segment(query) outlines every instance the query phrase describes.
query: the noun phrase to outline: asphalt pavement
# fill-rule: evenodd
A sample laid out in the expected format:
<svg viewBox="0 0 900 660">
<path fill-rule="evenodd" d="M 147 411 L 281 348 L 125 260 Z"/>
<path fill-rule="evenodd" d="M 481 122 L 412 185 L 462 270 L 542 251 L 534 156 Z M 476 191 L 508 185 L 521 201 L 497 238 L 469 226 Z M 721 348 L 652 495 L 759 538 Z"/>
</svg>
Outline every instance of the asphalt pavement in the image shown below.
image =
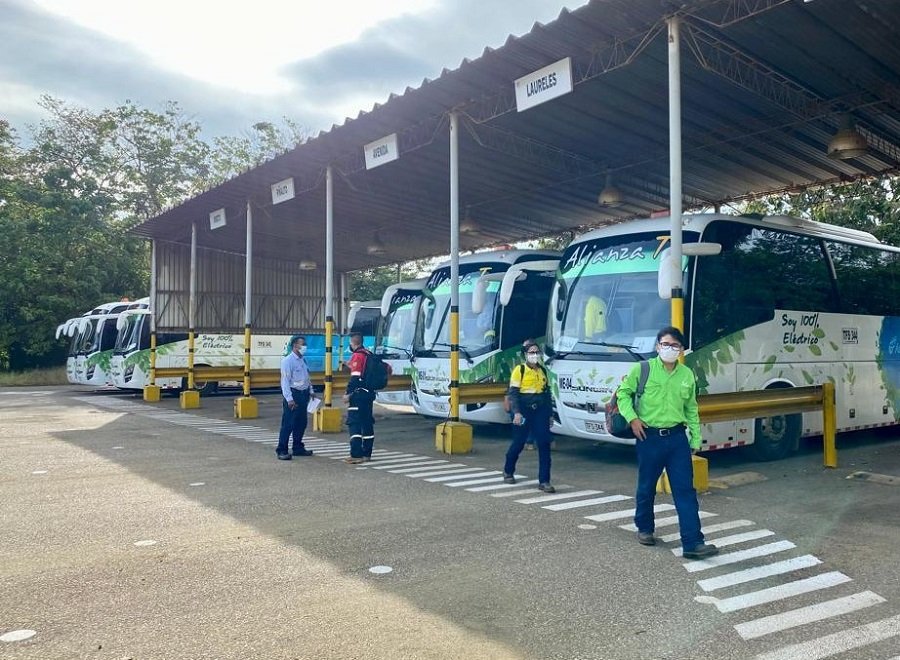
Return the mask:
<svg viewBox="0 0 900 660">
<path fill-rule="evenodd" d="M 520 484 L 509 488 L 500 478 L 509 429 L 476 426 L 473 454 L 449 457 L 434 450 L 434 420 L 423 419 L 404 409 L 376 407 L 376 460 L 360 467 L 343 464 L 347 434 L 307 433 L 313 457 L 278 462 L 273 455 L 281 406 L 278 393 L 259 394 L 259 419 L 234 420 L 231 393 L 204 399 L 200 409 L 181 411 L 176 397 L 150 405 L 131 395 L 64 387 L 0 390 L 0 658 L 638 658 L 894 658 L 900 655 L 900 506 L 900 434 L 895 428 L 838 436 L 839 469 L 823 469 L 821 441 L 809 440 L 796 455 L 776 463 L 756 463 L 742 450 L 710 453 L 710 475 L 717 487 L 699 497 L 708 539 L 723 546 L 719 557 L 699 563 L 680 558 L 670 496 L 658 497 L 658 546 L 639 546 L 630 528 L 634 478 L 633 448 L 558 437 L 552 459 L 556 497 L 536 491 L 536 452 L 524 452 L 519 464 Z"/>
</svg>

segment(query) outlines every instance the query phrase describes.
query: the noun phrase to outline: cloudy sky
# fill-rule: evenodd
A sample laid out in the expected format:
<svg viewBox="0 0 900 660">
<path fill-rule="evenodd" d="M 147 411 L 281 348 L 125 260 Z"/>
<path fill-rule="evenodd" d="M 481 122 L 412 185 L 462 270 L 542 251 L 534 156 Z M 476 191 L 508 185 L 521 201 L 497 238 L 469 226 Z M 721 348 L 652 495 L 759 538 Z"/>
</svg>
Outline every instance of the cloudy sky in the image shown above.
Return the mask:
<svg viewBox="0 0 900 660">
<path fill-rule="evenodd" d="M 128 99 L 156 111 L 172 99 L 201 124 L 207 137 L 240 134 L 257 121 L 291 118 L 314 134 L 409 87 L 418 87 L 424 77 L 436 78 L 443 67 L 456 68 L 463 57 L 477 58 L 485 46 L 500 47 L 508 35 L 528 32 L 535 21 L 551 22 L 563 7 L 576 8 L 587 0 L 258 0 L 236 3 L 181 0 L 0 0 L 0 112 L 24 137 L 27 125 L 41 119 L 37 99 L 44 93 L 96 110 L 116 106 Z"/>
</svg>

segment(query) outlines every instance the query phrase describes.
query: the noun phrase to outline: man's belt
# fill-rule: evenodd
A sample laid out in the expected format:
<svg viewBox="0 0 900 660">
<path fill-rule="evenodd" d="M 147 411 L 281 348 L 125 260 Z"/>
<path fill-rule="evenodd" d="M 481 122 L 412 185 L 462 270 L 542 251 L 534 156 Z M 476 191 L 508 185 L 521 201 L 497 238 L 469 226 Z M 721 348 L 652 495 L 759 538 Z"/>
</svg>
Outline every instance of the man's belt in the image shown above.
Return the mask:
<svg viewBox="0 0 900 660">
<path fill-rule="evenodd" d="M 667 428 L 648 427 L 643 430 L 647 436 L 657 436 L 664 437 L 676 434 L 685 430 L 685 424 L 680 424 L 675 426 Z"/>
</svg>

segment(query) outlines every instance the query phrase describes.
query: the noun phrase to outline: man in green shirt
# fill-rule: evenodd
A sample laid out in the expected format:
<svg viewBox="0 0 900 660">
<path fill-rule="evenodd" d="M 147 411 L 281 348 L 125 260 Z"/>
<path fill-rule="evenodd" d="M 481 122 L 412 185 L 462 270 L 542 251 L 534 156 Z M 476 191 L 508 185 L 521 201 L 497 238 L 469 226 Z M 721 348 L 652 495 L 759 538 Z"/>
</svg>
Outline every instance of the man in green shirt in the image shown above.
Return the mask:
<svg viewBox="0 0 900 660">
<path fill-rule="evenodd" d="M 667 473 L 678 517 L 684 558 L 701 559 L 719 554 L 715 545 L 705 543 L 700 524 L 698 502 L 693 483 L 692 450 L 699 449 L 702 443 L 696 394 L 696 384 L 693 372 L 678 361 L 685 343 L 682 333 L 675 327 L 666 327 L 658 332 L 656 348 L 658 357 L 649 360 L 650 372 L 636 412 L 633 405 L 633 396 L 637 389 L 641 364 L 635 364 L 618 389 L 619 411 L 630 424 L 635 435 L 638 464 L 638 480 L 636 492 L 636 508 L 634 521 L 638 531 L 638 541 L 644 545 L 655 545 L 654 502 L 657 482 L 664 468 Z"/>
</svg>

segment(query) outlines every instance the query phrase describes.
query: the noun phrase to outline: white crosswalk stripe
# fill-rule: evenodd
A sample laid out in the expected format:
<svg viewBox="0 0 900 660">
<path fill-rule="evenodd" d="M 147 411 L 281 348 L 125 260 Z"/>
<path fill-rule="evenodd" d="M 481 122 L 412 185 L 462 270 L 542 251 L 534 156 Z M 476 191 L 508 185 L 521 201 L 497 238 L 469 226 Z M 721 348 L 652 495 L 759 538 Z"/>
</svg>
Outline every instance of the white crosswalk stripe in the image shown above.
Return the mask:
<svg viewBox="0 0 900 660">
<path fill-rule="evenodd" d="M 662 518 L 655 519 L 655 527 L 658 529 L 662 527 L 673 526 L 678 524 L 678 515 Z M 718 514 L 703 511 L 699 511 L 699 516 L 701 520 L 718 516 Z M 621 525 L 620 528 L 629 531 L 636 532 L 637 530 L 636 526 L 632 523 L 624 525 Z M 674 508 L 670 506 L 670 510 Z"/>
<path fill-rule="evenodd" d="M 611 495 L 598 498 L 594 498 L 572 502 L 567 502 L 542 506 L 542 508 L 551 511 L 560 511 L 590 506 L 594 506 L 628 500 L 632 497 L 623 495 Z"/>
<path fill-rule="evenodd" d="M 814 556 L 808 554 L 803 556 L 780 561 L 752 568 L 742 570 L 699 581 L 697 583 L 703 590 L 708 592 L 772 576 L 788 573 L 822 564 L 821 560 Z"/>
<path fill-rule="evenodd" d="M 502 481 L 503 477 L 501 472 L 501 476 L 483 478 L 455 483 L 447 483 L 443 485 L 454 488 L 459 487 L 471 486 Z M 469 475 L 473 477 L 477 475 Z M 517 475 L 515 476 L 519 477 L 522 475 Z"/>
<path fill-rule="evenodd" d="M 623 518 L 633 517 L 635 513 L 635 509 L 621 510 L 607 513 L 588 516 L 585 516 L 586 519 L 598 522 L 602 522 L 615 520 Z M 654 506 L 654 512 L 673 510 L 674 506 L 670 504 L 659 504 Z M 631 499 L 627 496 L 621 496 L 626 499 Z"/>
<path fill-rule="evenodd" d="M 720 566 L 743 561 L 753 558 L 765 556 L 788 550 L 796 547 L 795 544 L 789 541 L 778 541 L 778 542 L 767 544 L 736 552 L 717 555 L 708 559 L 693 561 L 684 564 L 684 568 L 689 572 L 696 572 L 713 568 Z"/>
<path fill-rule="evenodd" d="M 738 624 L 733 627 L 743 639 L 754 639 L 767 635 L 867 608 L 885 602 L 886 599 L 870 591 L 865 591 L 856 594 L 823 602 Z"/>
<path fill-rule="evenodd" d="M 722 613 L 732 612 L 767 603 L 777 601 L 850 582 L 851 578 L 837 571 L 825 573 L 760 590 L 722 599 L 709 596 L 700 596 L 694 597 L 698 602 L 712 604 Z"/>
<path fill-rule="evenodd" d="M 446 476 L 425 478 L 424 481 L 428 482 L 437 483 L 452 481 L 459 481 L 465 478 L 469 478 L 477 476 L 485 476 L 502 474 L 498 471 L 489 471 L 482 468 L 474 467 L 459 471 L 470 473 L 461 476 L 457 474 Z"/>
<path fill-rule="evenodd" d="M 774 532 L 766 529 L 761 530 L 755 530 L 743 533 L 719 538 L 715 540 L 714 544 L 719 548 L 768 537 L 774 535 Z M 671 551 L 677 556 L 682 556 L 683 552 L 683 548 L 676 548 Z"/>
<path fill-rule="evenodd" d="M 383 464 L 369 464 L 370 469 L 379 470 L 391 470 L 395 468 L 412 467 L 424 468 L 431 464 L 431 460 L 427 457 L 418 457 L 417 459 L 400 462 L 396 462 L 386 458 Z"/>
<path fill-rule="evenodd" d="M 518 496 L 535 492 L 535 488 L 540 482 L 536 479 L 532 480 L 520 481 L 515 484 L 496 484 L 467 489 L 472 492 L 481 492 L 482 489 L 498 490 L 503 489 L 516 489 L 503 492 L 490 493 L 493 498 L 500 498 Z M 533 486 L 529 488 L 522 488 L 525 486 Z"/>
<path fill-rule="evenodd" d="M 446 464 L 442 466 L 428 468 L 420 466 L 416 472 L 405 474 L 411 478 L 424 478 L 458 474 L 462 473 L 466 476 L 471 476 L 471 472 L 484 470 L 482 468 L 459 466 L 450 466 Z M 401 471 L 390 471 L 393 473 Z"/>
<path fill-rule="evenodd" d="M 736 520 L 711 525 L 703 527 L 703 533 L 707 536 L 716 532 L 729 530 L 742 527 L 755 525 L 752 521 L 746 520 Z M 657 537 L 659 541 L 668 543 L 680 539 L 680 532 L 677 532 Z"/>
<path fill-rule="evenodd" d="M 435 470 L 447 468 L 453 464 L 446 460 L 433 460 L 415 467 L 411 467 L 399 469 L 392 469 L 388 471 L 392 474 L 404 474 L 418 472 L 424 470 L 426 466 L 434 466 L 426 469 L 436 469 Z"/>
<path fill-rule="evenodd" d="M 565 499 L 570 499 L 578 497 L 582 497 L 590 495 L 600 494 L 604 491 L 590 490 L 584 490 L 565 493 L 558 493 L 516 500 L 515 502 L 523 504 L 532 504 Z"/>
<path fill-rule="evenodd" d="M 785 646 L 757 656 L 757 660 L 819 660 L 895 637 L 900 636 L 900 614 L 889 618 L 834 633 L 805 642 Z M 900 660 L 899 654 L 889 660 Z"/>
</svg>

